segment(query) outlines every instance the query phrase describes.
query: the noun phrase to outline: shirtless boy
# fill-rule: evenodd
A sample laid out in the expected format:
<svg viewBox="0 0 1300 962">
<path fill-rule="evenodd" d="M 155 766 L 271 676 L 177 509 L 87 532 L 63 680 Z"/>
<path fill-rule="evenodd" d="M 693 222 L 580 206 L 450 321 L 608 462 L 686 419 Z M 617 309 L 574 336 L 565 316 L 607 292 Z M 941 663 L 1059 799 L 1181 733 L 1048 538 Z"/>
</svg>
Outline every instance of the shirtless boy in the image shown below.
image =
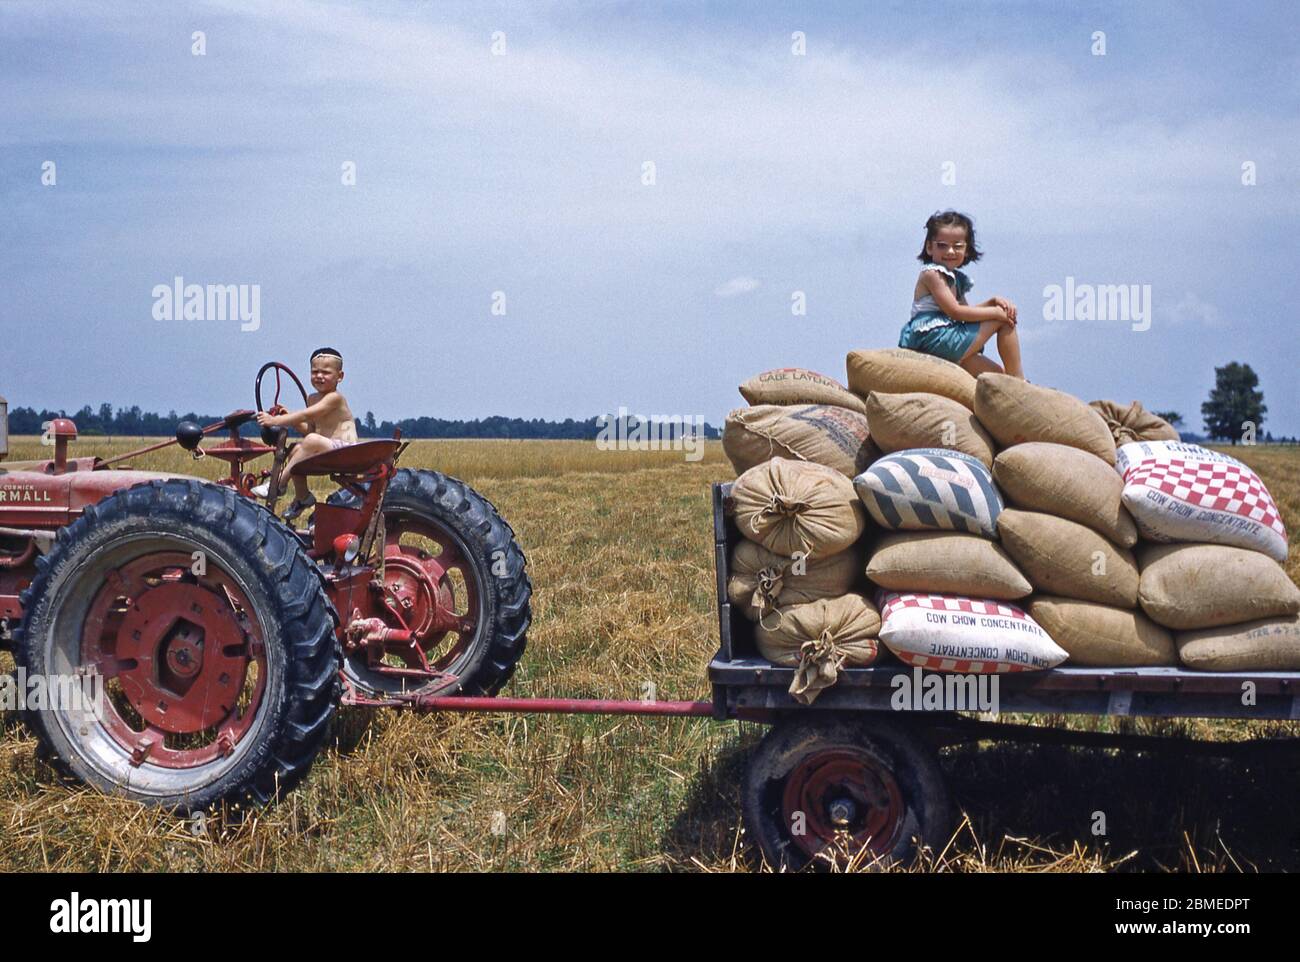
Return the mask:
<svg viewBox="0 0 1300 962">
<path fill-rule="evenodd" d="M 292 520 L 316 503 L 304 476 L 291 474 L 294 466 L 308 457 L 355 443 L 358 439 L 354 418 L 346 399 L 337 389 L 344 376 L 341 354 L 333 348 L 324 347 L 312 352 L 310 381 L 316 392 L 309 396 L 307 408 L 298 411 L 277 413 L 258 412 L 257 423 L 264 427 L 291 427 L 300 432 L 304 437 L 292 450 L 282 470 L 279 481 L 280 489 L 289 479 L 293 483 L 295 499 L 284 513 L 285 520 Z M 253 489 L 255 496 L 266 497 L 269 492 L 269 481 Z"/>
</svg>

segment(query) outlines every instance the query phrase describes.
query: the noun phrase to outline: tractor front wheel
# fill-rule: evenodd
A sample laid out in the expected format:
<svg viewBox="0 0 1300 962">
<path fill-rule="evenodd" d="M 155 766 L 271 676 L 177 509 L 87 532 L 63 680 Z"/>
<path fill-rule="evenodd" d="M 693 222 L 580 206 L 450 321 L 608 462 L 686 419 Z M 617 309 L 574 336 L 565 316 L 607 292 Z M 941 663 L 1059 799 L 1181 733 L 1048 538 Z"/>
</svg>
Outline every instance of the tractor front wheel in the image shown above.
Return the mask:
<svg viewBox="0 0 1300 962">
<path fill-rule="evenodd" d="M 44 678 L 45 699 L 27 704 L 23 718 L 59 770 L 95 787 L 166 808 L 191 812 L 219 803 L 266 803 L 304 778 L 324 740 L 337 701 L 340 660 L 333 613 L 316 569 L 291 531 L 260 506 L 226 488 L 193 479 L 153 481 L 118 492 L 87 508 L 79 520 L 62 530 L 22 599 L 26 616 L 16 636 L 15 660 L 28 679 Z"/>
<path fill-rule="evenodd" d="M 442 690 L 444 694 L 493 695 L 508 681 L 524 651 L 530 619 L 531 586 L 523 553 L 511 529 L 492 504 L 460 480 L 429 470 L 400 469 L 392 479 L 383 498 L 385 591 L 404 612 L 420 651 L 405 643 L 385 655 L 386 665 L 399 671 L 375 670 L 361 651 L 345 657 L 343 673 L 349 684 L 374 697 L 416 694 L 441 684 L 421 680 L 418 670 L 426 668 L 456 676 L 458 683 Z M 327 503 L 357 508 L 361 500 L 351 491 L 339 491 L 331 495 Z"/>
</svg>

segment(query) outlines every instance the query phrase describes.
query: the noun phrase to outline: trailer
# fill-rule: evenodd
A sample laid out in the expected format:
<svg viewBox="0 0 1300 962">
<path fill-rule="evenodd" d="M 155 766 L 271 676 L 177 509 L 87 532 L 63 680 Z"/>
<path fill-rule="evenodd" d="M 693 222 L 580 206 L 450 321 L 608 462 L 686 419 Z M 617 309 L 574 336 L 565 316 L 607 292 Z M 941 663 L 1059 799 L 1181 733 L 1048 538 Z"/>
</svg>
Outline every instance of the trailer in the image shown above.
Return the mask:
<svg viewBox="0 0 1300 962">
<path fill-rule="evenodd" d="M 797 669 L 774 666 L 757 652 L 754 625 L 731 605 L 726 590 L 732 550 L 741 536 L 732 518 L 730 482 L 713 485 L 712 510 L 720 645 L 708 668 L 715 718 L 760 718 L 772 726 L 749 760 L 743 792 L 744 819 L 749 833 L 772 866 L 791 869 L 849 859 L 889 863 L 909 861 L 926 845 L 937 851 L 947 842 L 952 824 L 952 804 L 936 754 L 943 746 L 987 740 L 1049 742 L 1133 749 L 1176 747 L 1196 754 L 1231 755 L 1253 752 L 1296 752 L 1300 738 L 1262 739 L 1229 743 L 1044 727 L 980 719 L 971 711 L 925 709 L 915 693 L 927 674 L 886 655 L 872 667 L 842 669 L 835 685 L 821 692 L 811 705 L 800 704 L 787 691 Z M 1066 666 L 1044 671 L 997 675 L 997 707 L 1000 714 L 1067 714 L 1136 717 L 1300 720 L 1300 672 L 1212 673 L 1170 667 L 1098 669 Z"/>
</svg>

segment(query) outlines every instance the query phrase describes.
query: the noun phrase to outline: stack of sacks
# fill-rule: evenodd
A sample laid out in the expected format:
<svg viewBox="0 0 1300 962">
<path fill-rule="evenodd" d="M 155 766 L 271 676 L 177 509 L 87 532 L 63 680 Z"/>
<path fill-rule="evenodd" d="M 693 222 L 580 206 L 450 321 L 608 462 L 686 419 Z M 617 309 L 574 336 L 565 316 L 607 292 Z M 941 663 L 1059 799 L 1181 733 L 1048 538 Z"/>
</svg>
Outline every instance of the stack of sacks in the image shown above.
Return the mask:
<svg viewBox="0 0 1300 962">
<path fill-rule="evenodd" d="M 1072 665 L 1088 667 L 1167 666 L 1177 662 L 1172 635 L 1138 609 L 1139 572 L 1133 549 L 1138 539 L 1135 524 L 1121 503 L 1122 483 L 1115 471 L 1115 439 L 1100 412 L 1069 394 L 1002 374 L 982 374 L 977 382 L 975 414 L 1003 449 L 996 457 L 992 474 L 1012 507 L 999 517 L 998 532 L 1003 546 L 1031 583 L 1035 592 L 1027 610 L 1066 652 Z"/>
<path fill-rule="evenodd" d="M 909 350 L 891 349 L 849 353 L 847 383 L 865 411 L 860 447 L 829 456 L 811 444 L 749 429 L 772 418 L 788 431 L 809 409 L 862 418 L 839 394 L 840 385 L 807 372 L 769 371 L 741 387 L 746 399 L 767 404 L 734 414 L 728 425 L 732 463 L 763 462 L 736 482 L 737 520 L 747 539 L 733 553 L 728 595 L 757 626 L 760 651 L 771 661 L 801 668 L 791 694 L 810 702 L 842 666 L 867 665 L 876 657 L 876 637 L 907 663 L 939 671 L 996 672 L 1051 668 L 1064 662 L 1085 667 L 1186 666 L 1221 671 L 1300 670 L 1300 591 L 1278 564 L 1287 554 L 1286 534 L 1271 497 L 1251 470 L 1230 457 L 1179 442 L 1177 431 L 1136 402 L 1082 401 L 1066 393 L 1000 374 L 973 376 L 955 364 Z M 863 507 L 883 533 L 870 545 L 863 536 Z"/>
<path fill-rule="evenodd" d="M 726 418 L 723 435 L 723 448 L 738 475 L 774 457 L 805 461 L 828 466 L 850 478 L 866 468 L 880 453 L 870 437 L 863 402 L 835 380 L 802 368 L 784 368 L 758 374 L 740 386 L 740 394 L 753 406 L 732 411 Z"/>
<path fill-rule="evenodd" d="M 876 599 L 884 618 L 880 640 L 906 663 L 934 669 L 967 672 L 997 672 L 1052 667 L 1066 656 L 1015 601 L 1031 594 L 1032 586 L 995 539 L 1003 502 L 990 473 L 996 451 L 993 439 L 974 415 L 977 380 L 957 364 L 905 349 L 854 351 L 846 357 L 849 388 L 865 399 L 869 431 L 885 455 L 855 479 L 855 487 L 876 523 L 890 532 L 882 537 L 868 560 L 866 575 L 878 588 Z"/>
<path fill-rule="evenodd" d="M 962 452 L 991 467 L 994 454 L 993 440 L 975 418 L 974 410 L 976 379 L 955 363 L 905 349 L 850 351 L 847 360 L 849 389 L 864 399 L 869 432 L 881 451 L 888 453 L 919 448 L 942 448 Z"/>
<path fill-rule="evenodd" d="M 1190 668 L 1223 671 L 1300 670 L 1300 591 L 1281 567 L 1289 552 L 1286 532 L 1273 499 L 1254 471 L 1228 455 L 1168 439 L 1125 443 L 1119 448 L 1117 468 L 1123 479 L 1123 499 L 1145 543 L 1139 547 L 1139 602 L 1151 619 L 1174 632 L 1179 658 Z"/>
<path fill-rule="evenodd" d="M 933 670 L 972 673 L 990 673 L 1051 668 L 1065 660 L 1066 654 L 1021 606 L 1011 603 L 1031 594 L 1031 584 L 996 539 L 1000 519 L 1005 513 L 1003 500 L 987 467 L 979 459 L 956 450 L 921 448 L 887 454 L 853 482 L 872 519 L 890 532 L 880 538 L 866 568 L 866 575 L 878 588 L 876 599 L 882 615 L 881 641 L 905 663 Z"/>
<path fill-rule="evenodd" d="M 836 470 L 818 464 L 775 457 L 744 472 L 732 486 L 734 519 L 743 537 L 733 550 L 728 596 L 748 618 L 756 621 L 756 640 L 762 656 L 775 664 L 798 668 L 789 693 L 801 703 L 810 704 L 823 689 L 836 682 L 840 668 L 869 666 L 876 658 L 880 615 L 865 595 L 855 589 L 861 577 L 861 556 L 856 547 L 866 528 L 865 513 L 850 481 Z"/>
</svg>

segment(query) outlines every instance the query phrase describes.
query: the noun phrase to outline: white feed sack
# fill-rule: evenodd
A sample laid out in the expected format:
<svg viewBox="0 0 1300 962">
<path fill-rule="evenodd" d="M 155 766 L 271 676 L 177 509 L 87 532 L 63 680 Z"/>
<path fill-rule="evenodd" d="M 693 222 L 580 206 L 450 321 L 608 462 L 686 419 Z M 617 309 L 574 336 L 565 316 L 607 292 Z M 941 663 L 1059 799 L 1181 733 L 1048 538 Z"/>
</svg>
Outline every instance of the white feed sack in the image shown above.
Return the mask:
<svg viewBox="0 0 1300 962">
<path fill-rule="evenodd" d="M 1194 444 L 1168 441 L 1144 441 L 1125 444 L 1118 449 L 1116 468 L 1124 482 L 1122 500 L 1145 539 L 1158 542 L 1191 542 L 1235 546 L 1261 552 L 1282 563 L 1288 555 L 1286 530 L 1272 497 L 1254 470 L 1232 457 Z"/>
<path fill-rule="evenodd" d="M 875 598 L 882 618 L 879 640 L 905 663 L 929 670 L 976 674 L 989 674 L 1051 669 L 1065 661 L 1068 655 L 1022 607 L 1001 601 L 940 594 L 880 591 Z"/>
</svg>

